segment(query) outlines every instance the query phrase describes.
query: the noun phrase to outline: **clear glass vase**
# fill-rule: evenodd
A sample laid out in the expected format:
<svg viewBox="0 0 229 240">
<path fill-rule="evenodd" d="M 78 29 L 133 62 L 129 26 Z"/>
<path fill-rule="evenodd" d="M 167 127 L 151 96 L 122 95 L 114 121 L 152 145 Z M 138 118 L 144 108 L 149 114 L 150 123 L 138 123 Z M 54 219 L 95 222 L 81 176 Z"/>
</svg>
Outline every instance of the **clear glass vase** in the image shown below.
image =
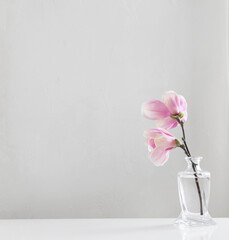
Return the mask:
<svg viewBox="0 0 229 240">
<path fill-rule="evenodd" d="M 215 224 L 210 215 L 208 211 L 208 206 L 210 194 L 210 173 L 206 171 L 201 170 L 200 166 L 200 162 L 203 157 L 186 157 L 186 159 L 188 166 L 186 170 L 178 173 L 178 186 L 179 194 L 181 209 L 181 213 L 175 223 L 184 225 L 189 226 L 215 225 Z"/>
</svg>

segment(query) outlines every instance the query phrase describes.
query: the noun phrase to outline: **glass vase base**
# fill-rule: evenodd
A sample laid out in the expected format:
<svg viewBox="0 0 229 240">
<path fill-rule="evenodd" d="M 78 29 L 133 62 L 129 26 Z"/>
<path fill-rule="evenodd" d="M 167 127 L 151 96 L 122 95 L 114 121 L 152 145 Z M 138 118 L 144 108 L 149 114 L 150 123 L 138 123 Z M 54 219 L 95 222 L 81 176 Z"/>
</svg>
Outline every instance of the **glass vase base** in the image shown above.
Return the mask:
<svg viewBox="0 0 229 240">
<path fill-rule="evenodd" d="M 202 216 L 198 214 L 199 215 L 186 215 L 183 213 L 182 212 L 176 220 L 175 219 L 175 224 L 180 226 L 187 227 L 196 227 L 207 226 L 211 226 L 216 224 L 209 214 L 210 213 L 206 213 L 203 215 Z"/>
</svg>

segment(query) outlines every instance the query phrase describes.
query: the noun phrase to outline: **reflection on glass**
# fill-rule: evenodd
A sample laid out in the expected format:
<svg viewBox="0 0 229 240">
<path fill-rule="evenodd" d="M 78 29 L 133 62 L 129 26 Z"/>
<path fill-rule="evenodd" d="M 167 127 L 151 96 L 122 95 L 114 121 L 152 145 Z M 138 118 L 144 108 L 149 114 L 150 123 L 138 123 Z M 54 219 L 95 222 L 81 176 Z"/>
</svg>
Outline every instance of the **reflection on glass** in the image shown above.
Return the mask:
<svg viewBox="0 0 229 240">
<path fill-rule="evenodd" d="M 217 226 L 210 226 L 208 227 L 202 227 L 184 228 L 179 228 L 179 230 L 181 234 L 182 238 L 180 239 L 185 240 L 211 240 L 212 235 L 216 227 Z"/>
</svg>

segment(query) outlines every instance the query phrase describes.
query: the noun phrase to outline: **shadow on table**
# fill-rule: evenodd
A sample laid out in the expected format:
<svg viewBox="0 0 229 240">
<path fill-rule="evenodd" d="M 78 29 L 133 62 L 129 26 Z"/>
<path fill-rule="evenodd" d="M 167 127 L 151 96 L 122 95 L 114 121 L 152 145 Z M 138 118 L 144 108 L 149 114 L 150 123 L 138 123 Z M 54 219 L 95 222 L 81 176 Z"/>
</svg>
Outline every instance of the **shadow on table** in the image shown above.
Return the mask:
<svg viewBox="0 0 229 240">
<path fill-rule="evenodd" d="M 138 226 L 140 225 L 127 226 L 123 226 L 119 227 L 117 226 L 106 228 L 108 227 L 103 228 L 95 229 L 92 231 L 97 234 L 109 234 L 115 235 L 116 233 L 121 234 L 133 234 L 140 233 L 138 234 L 147 233 L 159 233 L 172 232 L 176 231 L 176 228 L 171 224 L 164 224 L 152 225 L 148 224 L 150 225 L 144 225 Z"/>
<path fill-rule="evenodd" d="M 97 228 L 96 233 L 109 234 L 117 234 L 115 233 L 124 234 L 144 234 L 142 233 L 152 234 L 152 236 L 156 236 L 160 238 L 161 239 L 160 237 L 167 236 L 171 236 L 171 239 L 184 240 L 211 240 L 212 235 L 215 230 L 216 226 L 201 227 L 179 228 L 172 224 L 164 224 L 152 225 L 148 224 L 150 225 L 134 226 L 118 227 L 102 229 L 98 229 Z"/>
</svg>

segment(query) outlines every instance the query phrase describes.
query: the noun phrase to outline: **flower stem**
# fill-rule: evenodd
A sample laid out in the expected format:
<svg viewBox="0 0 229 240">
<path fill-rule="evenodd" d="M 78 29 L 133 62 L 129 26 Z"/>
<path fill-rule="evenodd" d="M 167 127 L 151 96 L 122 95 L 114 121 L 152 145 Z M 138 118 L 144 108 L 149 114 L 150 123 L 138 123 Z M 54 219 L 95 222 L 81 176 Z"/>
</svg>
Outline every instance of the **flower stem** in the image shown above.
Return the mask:
<svg viewBox="0 0 229 240">
<path fill-rule="evenodd" d="M 190 159 L 192 164 L 193 172 L 194 170 L 195 181 L 199 197 L 200 205 L 200 215 L 203 215 L 203 209 L 202 196 L 200 188 L 200 186 L 197 174 L 196 173 L 196 164 Z M 180 119 L 179 117 L 177 120 L 181 126 L 183 135 L 182 139 L 184 144 L 185 145 L 180 145 L 180 147 L 184 150 L 185 154 L 189 157 L 191 157 L 191 154 L 187 145 L 185 137 L 185 133 L 183 123 Z"/>
<path fill-rule="evenodd" d="M 181 146 L 180 144 L 180 148 L 182 148 L 187 156 L 189 157 L 189 155 L 187 151 L 185 146 L 182 144 Z"/>
<path fill-rule="evenodd" d="M 191 154 L 187 145 L 186 141 L 184 127 L 184 123 L 179 119 L 181 118 L 177 118 L 177 120 L 181 127 L 183 136 L 182 139 L 183 142 L 185 146 L 186 150 L 188 154 L 188 157 L 191 157 Z"/>
</svg>

